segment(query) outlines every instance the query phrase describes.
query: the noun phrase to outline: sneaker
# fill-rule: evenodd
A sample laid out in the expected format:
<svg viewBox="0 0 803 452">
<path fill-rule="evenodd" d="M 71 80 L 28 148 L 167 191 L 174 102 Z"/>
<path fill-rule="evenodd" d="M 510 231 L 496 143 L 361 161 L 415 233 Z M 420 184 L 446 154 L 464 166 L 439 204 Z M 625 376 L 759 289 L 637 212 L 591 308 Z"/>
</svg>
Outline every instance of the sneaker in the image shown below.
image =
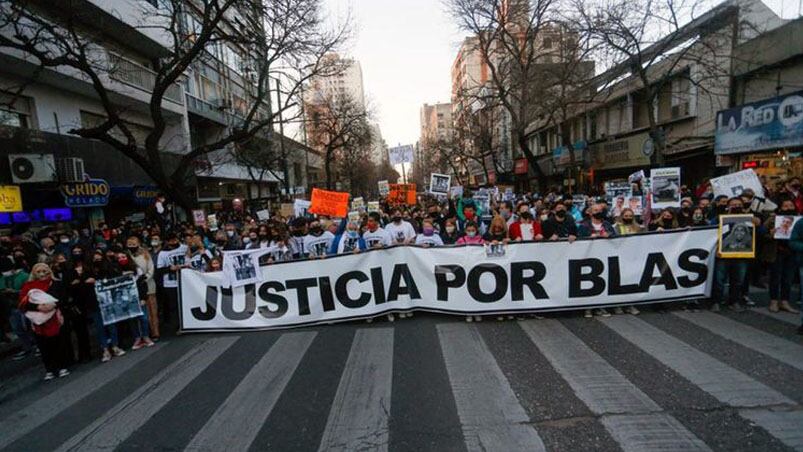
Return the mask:
<svg viewBox="0 0 803 452">
<path fill-rule="evenodd" d="M 21 360 L 28 356 L 31 352 L 24 350 L 21 351 L 16 353 L 12 356 L 12 360 L 16 361 Z"/>
<path fill-rule="evenodd" d="M 640 314 L 640 311 L 634 306 L 628 306 L 627 309 L 627 313 L 628 313 L 632 315 L 636 315 Z"/>
<path fill-rule="evenodd" d="M 503 316 L 498 316 L 497 319 L 497 321 L 504 321 L 505 319 L 505 317 Z"/>
<path fill-rule="evenodd" d="M 153 340 L 152 340 L 148 337 L 147 337 L 143 339 L 143 340 L 145 347 L 153 347 L 155 344 Z"/>
<path fill-rule="evenodd" d="M 412 312 L 408 312 L 406 316 L 408 317 L 406 318 L 411 318 L 413 317 L 413 313 Z"/>
<path fill-rule="evenodd" d="M 367 320 L 366 318 L 366 323 L 371 323 L 373 322 L 373 318 L 368 318 Z"/>
<path fill-rule="evenodd" d="M 68 370 L 69 369 L 63 368 L 65 369 L 60 369 L 58 372 L 58 376 L 59 378 L 63 378 L 71 374 L 70 373 Z"/>
<path fill-rule="evenodd" d="M 34 349 L 34 353 L 36 357 L 41 357 L 41 352 L 38 347 L 35 347 Z"/>
<path fill-rule="evenodd" d="M 509 320 L 513 320 L 516 318 L 512 315 L 508 315 L 507 318 Z"/>
<path fill-rule="evenodd" d="M 104 349 L 103 352 L 101 360 L 102 364 L 111 360 L 111 354 L 108 349 Z"/>
<path fill-rule="evenodd" d="M 614 310 L 614 314 L 616 315 L 620 315 L 624 314 L 622 307 L 615 307 Z"/>
<path fill-rule="evenodd" d="M 483 318 L 481 317 L 483 316 L 474 316 L 475 323 L 476 322 L 481 322 Z"/>
<path fill-rule="evenodd" d="M 54 373 L 52 372 L 47 372 L 44 377 L 44 381 L 48 381 L 54 379 L 55 377 Z"/>
<path fill-rule="evenodd" d="M 779 304 L 777 300 L 770 300 L 769 307 L 768 305 L 768 309 L 770 312 L 777 313 L 779 310 Z"/>
<path fill-rule="evenodd" d="M 728 306 L 729 309 L 734 312 L 741 313 L 745 311 L 745 309 L 741 304 L 737 302 L 732 304 Z"/>
<path fill-rule="evenodd" d="M 387 316 L 387 320 L 390 322 L 394 322 L 395 318 L 394 314 L 388 314 Z"/>
<path fill-rule="evenodd" d="M 719 303 L 713 303 L 710 309 L 711 312 L 720 312 L 721 310 L 721 308 Z"/>
<path fill-rule="evenodd" d="M 598 308 L 600 309 L 595 310 L 594 314 L 598 316 L 606 317 L 610 317 L 611 315 L 607 310 L 603 308 Z"/>
<path fill-rule="evenodd" d="M 590 309 L 586 309 L 584 312 L 584 317 L 587 318 L 592 318 L 593 316 L 592 311 Z"/>
<path fill-rule="evenodd" d="M 466 322 L 469 323 L 473 322 L 473 317 L 471 316 L 466 316 L 465 319 Z"/>
<path fill-rule="evenodd" d="M 756 305 L 756 303 L 747 296 L 746 295 L 743 297 L 743 301 L 744 301 L 746 306 L 751 307 L 757 306 Z"/>
<path fill-rule="evenodd" d="M 131 349 L 133 351 L 135 351 L 145 347 L 144 341 L 140 338 L 138 339 L 136 339 Z"/>
<path fill-rule="evenodd" d="M 120 348 L 116 346 L 113 346 L 111 349 L 112 352 L 115 357 L 120 357 L 126 354 L 126 352 Z"/>
<path fill-rule="evenodd" d="M 779 309 L 790 313 L 799 313 L 799 311 L 791 306 L 788 301 L 781 301 Z"/>
</svg>

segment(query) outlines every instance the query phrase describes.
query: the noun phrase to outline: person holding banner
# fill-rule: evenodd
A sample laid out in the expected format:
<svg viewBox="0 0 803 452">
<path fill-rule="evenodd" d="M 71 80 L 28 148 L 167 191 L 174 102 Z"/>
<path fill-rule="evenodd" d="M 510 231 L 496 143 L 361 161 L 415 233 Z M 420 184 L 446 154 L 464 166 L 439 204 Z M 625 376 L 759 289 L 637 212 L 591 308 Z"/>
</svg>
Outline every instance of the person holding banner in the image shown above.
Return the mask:
<svg viewBox="0 0 803 452">
<path fill-rule="evenodd" d="M 457 229 L 457 220 L 453 217 L 447 218 L 444 222 L 444 226 L 441 231 L 440 235 L 442 242 L 446 245 L 453 245 L 457 242 L 460 237 L 460 234 Z"/>
<path fill-rule="evenodd" d="M 578 235 L 578 228 L 573 216 L 570 213 L 571 209 L 574 207 L 570 199 L 568 202 L 558 203 L 553 207 L 553 215 L 547 221 L 542 224 L 542 233 L 545 238 L 552 241 L 560 239 L 566 239 L 570 242 L 574 241 Z"/>
<path fill-rule="evenodd" d="M 178 328 L 178 274 L 181 269 L 188 267 L 185 263 L 187 248 L 185 245 L 180 245 L 178 237 L 175 233 L 171 233 L 166 236 L 166 241 L 163 248 L 159 253 L 157 257 L 157 274 L 162 276 L 162 282 L 163 292 L 165 299 L 162 304 L 162 311 L 164 323 L 172 324 L 175 319 Z M 231 224 L 227 224 L 227 228 L 234 226 Z"/>
<path fill-rule="evenodd" d="M 439 235 L 435 233 L 434 221 L 430 219 L 424 219 L 422 223 L 422 232 L 416 236 L 415 244 L 418 246 L 428 247 L 435 246 L 435 247 L 444 245 L 443 241 Z"/>
<path fill-rule="evenodd" d="M 304 237 L 304 249 L 307 253 L 307 257 L 312 258 L 322 258 L 326 256 L 331 248 L 332 243 L 334 239 L 334 235 L 330 231 L 325 231 L 320 221 L 314 219 L 309 226 L 309 234 Z"/>
<path fill-rule="evenodd" d="M 770 303 L 767 309 L 771 312 L 786 311 L 792 313 L 799 312 L 789 304 L 791 293 L 791 288 L 794 281 L 794 272 L 798 265 L 797 259 L 790 246 L 790 240 L 776 238 L 776 229 L 775 225 L 776 217 L 794 217 L 797 213 L 793 200 L 785 199 L 780 204 L 775 214 L 769 216 L 764 224 L 764 228 L 767 232 L 763 235 L 764 246 L 760 249 L 763 263 L 770 268 L 769 290 L 770 294 Z"/>
<path fill-rule="evenodd" d="M 643 228 L 636 218 L 634 211 L 627 207 L 621 210 L 621 213 L 614 224 L 617 234 L 622 236 L 636 234 L 643 232 Z"/>
<path fill-rule="evenodd" d="M 580 237 L 589 238 L 607 238 L 616 236 L 616 232 L 613 227 L 605 218 L 606 217 L 604 207 L 601 203 L 595 203 L 590 207 L 589 218 L 583 221 L 580 225 L 578 232 Z"/>
<path fill-rule="evenodd" d="M 355 222 L 349 221 L 346 226 L 345 230 L 341 233 L 336 235 L 332 243 L 331 249 L 329 253 L 333 255 L 335 254 L 356 253 L 366 249 L 366 245 L 359 232 L 359 225 Z"/>
<path fill-rule="evenodd" d="M 28 281 L 22 285 L 19 295 L 19 308 L 31 322 L 34 336 L 46 369 L 44 380 L 52 380 L 57 374 L 59 378 L 67 377 L 70 373 L 67 367 L 69 363 L 66 329 L 62 328 L 64 321 L 58 304 L 67 297 L 60 281 L 56 281 L 49 266 L 44 263 L 38 263 L 33 266 Z"/>
<path fill-rule="evenodd" d="M 381 218 L 378 212 L 369 212 L 368 219 L 366 225 L 366 230 L 363 234 L 362 238 L 367 248 L 380 248 L 392 246 L 393 242 L 391 237 L 387 231 L 380 226 Z"/>
<path fill-rule="evenodd" d="M 416 232 L 413 226 L 410 222 L 403 219 L 402 212 L 399 208 L 394 208 L 391 213 L 390 223 L 385 226 L 385 229 L 392 239 L 394 244 L 412 244 L 416 238 Z"/>
<path fill-rule="evenodd" d="M 539 241 L 543 239 L 541 223 L 533 221 L 532 216 L 529 211 L 525 211 L 518 216 L 518 220 L 511 224 L 509 230 L 510 239 L 514 241 Z"/>
</svg>

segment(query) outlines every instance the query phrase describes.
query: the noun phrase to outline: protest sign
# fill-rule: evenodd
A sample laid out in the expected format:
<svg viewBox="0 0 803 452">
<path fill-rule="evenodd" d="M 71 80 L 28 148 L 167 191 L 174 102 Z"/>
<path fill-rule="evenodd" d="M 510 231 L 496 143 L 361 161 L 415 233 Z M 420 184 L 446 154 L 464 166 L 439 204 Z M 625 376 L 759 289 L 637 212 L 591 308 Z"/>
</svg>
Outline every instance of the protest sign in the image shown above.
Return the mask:
<svg viewBox="0 0 803 452">
<path fill-rule="evenodd" d="M 206 223 L 206 216 L 204 210 L 200 209 L 194 209 L 196 210 L 192 210 L 192 214 L 193 220 L 195 226 L 204 226 Z"/>
<path fill-rule="evenodd" d="M 382 197 L 388 196 L 390 190 L 389 183 L 387 180 L 383 180 L 378 182 L 378 187 L 380 196 L 384 196 Z"/>
<path fill-rule="evenodd" d="M 753 222 L 754 215 L 750 214 L 741 214 L 737 215 L 719 215 L 718 240 L 718 253 L 721 258 L 755 258 L 755 228 Z"/>
<path fill-rule="evenodd" d="M 369 201 L 367 204 L 367 212 L 379 212 L 380 210 L 380 203 L 377 201 Z"/>
<path fill-rule="evenodd" d="M 323 190 L 317 188 L 313 188 L 310 208 L 309 212 L 320 215 L 343 218 L 347 216 L 349 204 L 349 193 Z"/>
<path fill-rule="evenodd" d="M 445 195 L 449 194 L 450 185 L 451 181 L 451 176 L 442 174 L 432 173 L 431 178 L 429 192 L 435 194 L 441 194 Z"/>
<path fill-rule="evenodd" d="M 280 215 L 285 218 L 290 218 L 288 217 L 294 216 L 295 211 L 294 208 L 294 204 L 290 203 L 282 203 L 280 207 Z"/>
<path fill-rule="evenodd" d="M 492 218 L 492 213 L 490 205 L 490 194 L 482 189 L 479 190 L 478 193 L 474 194 L 472 198 L 479 214 L 481 218 L 485 219 Z"/>
<path fill-rule="evenodd" d="M 606 201 L 607 201 L 613 217 L 618 217 L 626 206 L 627 208 L 626 201 L 632 197 L 631 184 L 627 181 L 621 180 L 619 181 L 610 181 L 605 183 L 604 187 L 606 194 Z"/>
<path fill-rule="evenodd" d="M 390 192 L 387 199 L 389 205 L 416 205 L 416 184 L 390 184 Z"/>
<path fill-rule="evenodd" d="M 311 204 L 312 203 L 308 200 L 295 199 L 294 204 L 294 215 L 298 218 L 306 216 Z"/>
<path fill-rule="evenodd" d="M 365 203 L 363 197 L 357 197 L 352 200 L 351 205 L 351 210 L 357 211 L 361 211 L 365 209 Z"/>
<path fill-rule="evenodd" d="M 681 183 L 681 171 L 679 167 L 670 167 L 666 168 L 660 168 L 652 169 L 650 180 L 652 195 L 652 209 L 661 209 L 670 207 L 675 208 L 679 208 L 681 199 L 680 189 Z"/>
<path fill-rule="evenodd" d="M 451 197 L 454 198 L 462 197 L 463 196 L 464 190 L 462 186 L 452 186 L 450 189 Z"/>
<path fill-rule="evenodd" d="M 181 329 L 185 332 L 223 331 L 284 328 L 358 319 L 399 311 L 419 310 L 459 315 L 493 315 L 663 302 L 710 297 L 717 238 L 715 227 L 633 235 L 606 239 L 548 242 L 514 242 L 507 245 L 503 256 L 489 258 L 483 246 L 421 248 L 406 245 L 310 260 L 273 263 L 258 282 L 226 291 L 223 273 L 181 272 Z"/>
<path fill-rule="evenodd" d="M 795 224 L 803 217 L 799 216 L 778 215 L 775 217 L 774 226 L 775 231 L 774 234 L 774 238 L 782 240 L 789 240 L 793 229 Z"/>
<path fill-rule="evenodd" d="M 208 226 L 211 231 L 216 231 L 218 228 L 218 224 L 216 214 L 211 214 L 207 216 L 207 222 Z"/>
<path fill-rule="evenodd" d="M 139 295 L 136 282 L 136 277 L 132 275 L 127 275 L 113 278 L 96 280 L 94 288 L 102 320 L 104 325 L 109 325 L 143 315 L 141 308 Z"/>
<path fill-rule="evenodd" d="M 271 247 L 266 249 L 227 251 L 223 251 L 223 274 L 226 287 L 240 287 L 248 284 L 252 284 L 261 280 L 261 270 L 259 264 L 259 257 L 274 251 Z"/>
<path fill-rule="evenodd" d="M 514 201 L 515 199 L 515 194 L 512 187 L 507 187 L 509 188 L 506 188 L 504 193 L 503 196 L 503 201 Z"/>
<path fill-rule="evenodd" d="M 350 222 L 354 222 L 359 223 L 361 218 L 361 213 L 358 211 L 352 211 L 348 213 L 348 219 Z"/>
<path fill-rule="evenodd" d="M 710 181 L 713 191 L 715 197 L 720 196 L 725 196 L 729 198 L 740 196 L 745 189 L 752 189 L 755 195 L 760 198 L 764 198 L 765 196 L 762 184 L 753 169 L 747 169 L 738 172 L 711 179 Z"/>
<path fill-rule="evenodd" d="M 268 221 L 270 218 L 270 214 L 269 210 L 265 209 L 256 212 L 257 216 L 260 221 Z"/>
<path fill-rule="evenodd" d="M 402 146 L 394 147 L 388 149 L 389 157 L 389 161 L 391 165 L 396 165 L 405 163 L 409 163 L 413 162 L 414 154 L 414 149 L 412 145 L 404 145 Z"/>
</svg>

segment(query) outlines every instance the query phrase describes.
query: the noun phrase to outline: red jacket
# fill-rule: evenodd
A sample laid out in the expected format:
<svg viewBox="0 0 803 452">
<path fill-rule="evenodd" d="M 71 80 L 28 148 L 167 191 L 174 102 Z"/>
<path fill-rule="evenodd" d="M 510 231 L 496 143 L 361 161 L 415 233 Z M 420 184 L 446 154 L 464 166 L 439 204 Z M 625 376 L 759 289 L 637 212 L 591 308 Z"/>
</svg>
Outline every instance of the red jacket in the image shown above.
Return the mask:
<svg viewBox="0 0 803 452">
<path fill-rule="evenodd" d="M 510 225 L 509 231 L 509 235 L 511 240 L 523 240 L 521 230 L 521 221 L 516 221 Z M 542 235 L 542 230 L 540 222 L 533 221 L 531 224 L 533 229 L 533 241 L 538 235 Z"/>
</svg>

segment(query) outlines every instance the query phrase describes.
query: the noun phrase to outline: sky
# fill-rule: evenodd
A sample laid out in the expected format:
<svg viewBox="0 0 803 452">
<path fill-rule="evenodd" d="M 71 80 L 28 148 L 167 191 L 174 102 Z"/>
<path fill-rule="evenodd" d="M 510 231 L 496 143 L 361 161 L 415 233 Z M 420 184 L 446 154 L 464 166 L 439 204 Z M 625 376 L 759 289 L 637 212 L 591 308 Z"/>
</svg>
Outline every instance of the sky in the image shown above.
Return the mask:
<svg viewBox="0 0 803 452">
<path fill-rule="evenodd" d="M 382 134 L 388 145 L 392 147 L 401 144 L 414 144 L 420 136 L 420 108 L 425 103 L 449 102 L 451 89 L 450 68 L 460 43 L 465 35 L 459 31 L 445 11 L 440 0 L 323 0 L 330 18 L 338 20 L 351 11 L 356 37 L 343 53 L 360 61 L 363 73 L 364 87 L 369 104 L 373 105 Z M 802 0 L 764 0 L 775 12 L 785 18 L 797 17 Z"/>
</svg>

